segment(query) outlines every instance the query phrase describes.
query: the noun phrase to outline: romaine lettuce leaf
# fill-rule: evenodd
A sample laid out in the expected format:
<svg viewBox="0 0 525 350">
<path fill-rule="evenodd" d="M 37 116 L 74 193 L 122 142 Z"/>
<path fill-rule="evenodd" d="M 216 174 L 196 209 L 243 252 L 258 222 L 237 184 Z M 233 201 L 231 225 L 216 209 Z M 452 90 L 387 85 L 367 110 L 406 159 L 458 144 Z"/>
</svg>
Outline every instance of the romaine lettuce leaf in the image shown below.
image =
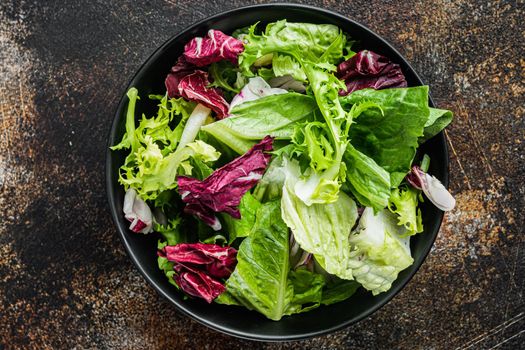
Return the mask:
<svg viewBox="0 0 525 350">
<path fill-rule="evenodd" d="M 396 216 L 385 209 L 374 215 L 374 210 L 370 207 L 366 208 L 359 222 L 358 228 L 349 237 L 349 233 L 357 220 L 357 209 L 354 201 L 343 192 L 340 193 L 337 202 L 328 204 L 313 204 L 309 207 L 295 195 L 293 189 L 293 183 L 297 180 L 299 172 L 298 165 L 288 161 L 286 168 L 286 178 L 281 201 L 282 216 L 302 249 L 315 255 L 316 260 L 326 272 L 343 279 L 356 281 L 375 294 L 388 290 L 400 271 L 411 265 L 413 260 L 410 254 L 409 241 L 405 227 L 397 225 Z M 340 296 L 337 291 L 330 297 L 337 301 Z"/>
<path fill-rule="evenodd" d="M 279 201 L 272 201 L 262 205 L 257 212 L 255 225 L 250 235 L 242 241 L 237 256 L 238 262 L 236 268 L 226 283 L 226 291 L 215 300 L 219 303 L 233 305 L 241 305 L 251 310 L 258 311 L 272 320 L 280 320 L 284 315 L 288 315 L 309 310 L 313 304 L 318 305 L 321 299 L 321 277 L 303 270 L 291 272 L 289 260 L 289 238 L 288 229 L 281 217 L 281 211 Z"/>
<path fill-rule="evenodd" d="M 338 200 L 332 203 L 306 205 L 295 193 L 295 183 L 299 180 L 300 172 L 298 164 L 294 161 L 287 161 L 285 167 L 286 179 L 281 200 L 282 217 L 290 229 L 302 249 L 315 255 L 316 259 L 328 273 L 347 279 L 352 279 L 352 274 L 347 265 L 350 252 L 348 238 L 349 234 L 357 219 L 357 207 L 354 201 L 343 192 L 339 193 Z"/>
<path fill-rule="evenodd" d="M 334 64 L 338 62 L 343 56 L 343 49 L 345 48 L 346 38 L 337 26 L 328 24 L 293 23 L 282 20 L 267 25 L 265 31 L 260 35 L 256 34 L 256 25 L 252 26 L 248 34 L 242 37 L 245 44 L 245 50 L 239 57 L 239 66 L 246 75 L 253 76 L 250 68 L 257 60 L 266 55 L 277 52 L 293 55 L 297 60 L 304 59 L 313 62 L 326 62 Z"/>
<path fill-rule="evenodd" d="M 376 103 L 380 108 L 370 108 L 362 112 L 350 129 L 349 135 L 352 145 L 358 150 L 371 158 L 380 166 L 390 173 L 391 187 L 397 187 L 410 169 L 418 145 L 418 140 L 423 134 L 424 127 L 429 117 L 428 96 L 428 86 L 406 88 L 397 88 L 381 90 L 366 89 L 355 91 L 350 95 L 340 98 L 342 105 L 347 106 L 366 101 Z"/>
<path fill-rule="evenodd" d="M 280 157 L 274 157 L 270 163 L 266 171 L 261 179 L 255 187 L 253 191 L 253 195 L 259 202 L 263 203 L 277 199 L 282 196 L 282 190 L 286 176 L 283 166 L 283 158 L 279 156 Z"/>
<path fill-rule="evenodd" d="M 345 300 L 354 294 L 360 286 L 360 284 L 354 281 L 350 280 L 345 280 L 336 278 L 331 281 L 326 282 L 325 286 L 322 292 L 322 297 L 321 304 L 326 305 L 337 303 L 341 301 Z"/>
<path fill-rule="evenodd" d="M 453 118 L 452 112 L 448 110 L 439 109 L 431 107 L 429 117 L 425 125 L 424 131 L 424 135 L 418 140 L 420 144 L 436 135 L 444 129 L 448 125 L 449 125 Z"/>
<path fill-rule="evenodd" d="M 324 299 L 323 288 L 325 284 L 325 280 L 323 276 L 308 270 L 304 267 L 301 267 L 294 270 L 292 269 L 289 273 L 289 279 L 293 287 L 294 292 L 291 304 L 294 305 L 304 305 L 300 312 L 308 311 L 318 307 Z"/>
<path fill-rule="evenodd" d="M 352 193 L 361 205 L 372 207 L 377 211 L 385 208 L 388 204 L 388 200 L 390 196 L 390 174 L 376 163 L 373 159 L 355 149 L 350 143 L 346 149 L 343 159 L 346 165 L 346 176 L 348 184 Z"/>
<path fill-rule="evenodd" d="M 232 109 L 231 116 L 222 120 L 203 126 L 202 129 L 240 154 L 244 153 L 265 136 L 270 135 L 278 139 L 288 139 L 292 136 L 296 122 L 310 117 L 316 108 L 315 101 L 309 96 L 296 93 L 286 93 L 263 97 L 256 100 L 243 103 Z"/>
<path fill-rule="evenodd" d="M 356 281 L 360 283 L 366 289 L 372 291 L 373 295 L 389 290 L 393 282 L 397 277 L 399 272 L 410 266 L 413 262 L 410 250 L 410 237 L 406 237 L 406 230 L 397 224 L 395 215 L 385 209 L 375 214 L 372 208 L 368 207 L 363 213 L 356 229 L 350 236 L 349 241 L 351 247 L 350 258 L 347 263 Z"/>
<path fill-rule="evenodd" d="M 255 216 L 258 209 L 260 208 L 261 204 L 250 192 L 246 192 L 242 198 L 239 207 L 241 217 L 240 219 L 236 219 L 227 214 L 223 214 L 222 217 L 226 225 L 227 232 L 229 236 L 229 243 L 231 244 L 236 238 L 249 236 L 250 233 L 255 223 L 256 218 Z"/>
</svg>

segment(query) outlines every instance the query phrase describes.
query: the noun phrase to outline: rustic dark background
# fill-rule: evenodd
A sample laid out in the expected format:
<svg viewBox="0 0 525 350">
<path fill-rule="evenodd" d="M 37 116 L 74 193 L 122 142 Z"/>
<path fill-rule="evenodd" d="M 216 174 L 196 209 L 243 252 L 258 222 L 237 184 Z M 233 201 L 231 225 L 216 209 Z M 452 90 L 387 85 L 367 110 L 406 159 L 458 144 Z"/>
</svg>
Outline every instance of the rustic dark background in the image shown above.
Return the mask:
<svg viewBox="0 0 525 350">
<path fill-rule="evenodd" d="M 525 277 L 524 220 L 525 193 L 524 48 L 524 1 L 411 0 L 403 1 L 358 0 L 354 1 L 318 1 L 313 4 L 342 13 L 368 26 L 391 42 L 406 57 L 429 85 L 438 105 L 455 111 L 455 121 L 448 131 L 451 160 L 451 190 L 457 198 L 457 208 L 448 214 L 431 254 L 413 280 L 393 301 L 362 323 L 336 333 L 302 342 L 271 344 L 242 341 L 214 332 L 179 314 L 144 281 L 125 254 L 109 215 L 104 186 L 104 157 L 107 135 L 118 100 L 132 75 L 157 46 L 188 25 L 215 13 L 242 5 L 244 1 L 105 1 L 0 1 L 0 349 L 87 348 L 95 349 L 244 348 L 287 349 L 317 348 L 432 349 L 525 349 L 525 310 L 523 297 Z"/>
</svg>

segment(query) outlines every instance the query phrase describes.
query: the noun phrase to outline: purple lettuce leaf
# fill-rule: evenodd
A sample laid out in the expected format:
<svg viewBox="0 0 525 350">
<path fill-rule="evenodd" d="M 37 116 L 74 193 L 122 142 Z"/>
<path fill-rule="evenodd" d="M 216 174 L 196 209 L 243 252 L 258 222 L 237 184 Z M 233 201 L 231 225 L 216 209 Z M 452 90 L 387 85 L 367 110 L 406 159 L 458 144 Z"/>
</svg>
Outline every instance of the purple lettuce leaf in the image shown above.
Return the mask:
<svg viewBox="0 0 525 350">
<path fill-rule="evenodd" d="M 191 266 L 202 270 L 203 268 L 211 277 L 220 278 L 228 278 L 233 271 L 237 262 L 236 257 L 237 251 L 233 248 L 228 246 L 224 247 L 215 244 L 193 243 L 182 243 L 172 246 L 168 246 L 164 247 L 162 254 L 170 261 L 187 266 Z"/>
<path fill-rule="evenodd" d="M 210 303 L 218 296 L 225 291 L 225 285 L 219 280 L 229 277 L 235 268 L 237 261 L 236 256 L 238 251 L 233 248 L 228 246 L 224 247 L 214 244 L 194 243 L 182 243 L 172 246 L 166 246 L 158 251 L 158 255 L 173 263 L 173 269 L 176 273 L 174 277 L 174 281 L 186 294 L 203 299 Z"/>
<path fill-rule="evenodd" d="M 196 37 L 187 43 L 184 48 L 184 56 L 188 62 L 190 62 L 199 67 L 207 66 L 212 63 L 227 59 L 235 65 L 237 65 L 238 57 L 244 50 L 243 42 L 220 31 L 212 29 L 208 31 L 207 36 L 203 38 L 201 37 Z"/>
<path fill-rule="evenodd" d="M 345 81 L 347 91 L 340 90 L 339 94 L 343 96 L 347 95 L 354 91 L 368 88 L 372 88 L 378 90 L 387 88 L 406 87 L 407 83 L 404 75 L 399 65 L 392 62 L 386 57 L 377 54 L 368 50 L 364 50 L 359 52 L 346 61 L 343 62 L 338 65 L 336 74 L 338 78 Z"/>
<path fill-rule="evenodd" d="M 256 184 L 262 176 L 270 160 L 271 156 L 268 152 L 272 151 L 273 138 L 267 135 L 262 141 L 254 146 L 246 153 L 220 168 L 202 181 L 197 179 L 184 176 L 177 177 L 178 186 L 182 199 L 186 204 L 184 212 L 195 215 L 216 230 L 220 230 L 221 226 L 214 213 L 224 212 L 240 220 L 239 206 L 242 196 Z"/>
<path fill-rule="evenodd" d="M 186 294 L 204 299 L 209 303 L 210 303 L 217 297 L 225 291 L 225 286 L 217 280 L 209 276 L 203 271 L 181 264 L 175 264 L 174 269 L 177 273 L 174 279 L 176 283 Z"/>
<path fill-rule="evenodd" d="M 184 56 L 180 56 L 175 66 L 173 66 L 165 80 L 165 84 L 169 97 L 182 97 L 195 102 L 202 104 L 216 112 L 219 119 L 225 118 L 228 114 L 229 104 L 224 98 L 221 91 L 214 87 L 209 87 L 210 83 L 207 72 L 199 69 L 187 61 Z"/>
</svg>

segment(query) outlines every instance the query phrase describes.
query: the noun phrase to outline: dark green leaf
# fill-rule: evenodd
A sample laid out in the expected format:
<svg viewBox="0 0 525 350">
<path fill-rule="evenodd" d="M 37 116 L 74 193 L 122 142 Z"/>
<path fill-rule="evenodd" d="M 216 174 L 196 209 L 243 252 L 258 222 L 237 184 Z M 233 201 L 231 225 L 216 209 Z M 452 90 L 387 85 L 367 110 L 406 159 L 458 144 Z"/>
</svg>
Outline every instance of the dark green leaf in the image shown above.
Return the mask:
<svg viewBox="0 0 525 350">
<path fill-rule="evenodd" d="M 380 108 L 370 108 L 362 112 L 350 128 L 349 136 L 352 144 L 357 150 L 370 157 L 380 166 L 390 173 L 391 186 L 396 188 L 410 169 L 418 145 L 418 140 L 423 134 L 423 129 L 429 117 L 428 96 L 428 86 L 406 88 L 396 88 L 380 90 L 366 89 L 356 91 L 345 97 L 341 98 L 342 103 L 347 106 L 368 101 L 376 103 Z"/>
</svg>

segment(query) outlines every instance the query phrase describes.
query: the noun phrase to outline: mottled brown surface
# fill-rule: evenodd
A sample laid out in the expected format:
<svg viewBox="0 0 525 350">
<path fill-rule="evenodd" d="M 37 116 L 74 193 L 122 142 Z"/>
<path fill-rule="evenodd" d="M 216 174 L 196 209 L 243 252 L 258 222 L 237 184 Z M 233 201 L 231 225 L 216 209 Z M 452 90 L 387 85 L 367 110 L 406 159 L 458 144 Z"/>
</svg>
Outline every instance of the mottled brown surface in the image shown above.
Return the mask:
<svg viewBox="0 0 525 350">
<path fill-rule="evenodd" d="M 457 208 L 447 215 L 434 249 L 414 279 L 393 301 L 362 323 L 334 334 L 297 343 L 267 344 L 237 340 L 208 329 L 179 314 L 143 280 L 127 258 L 110 219 L 104 187 L 104 154 L 107 135 L 119 97 L 133 73 L 157 46 L 189 24 L 217 12 L 244 4 L 240 1 L 95 1 L 78 4 L 60 1 L 5 1 L 0 2 L 0 349 L 60 348 L 125 349 L 209 348 L 213 349 L 272 348 L 483 349 L 489 348 L 510 349 L 525 348 L 524 266 L 525 144 L 524 97 L 525 53 L 523 49 L 525 5 L 523 1 L 380 1 L 372 0 L 315 2 L 321 6 L 340 12 L 374 29 L 402 52 L 429 85 L 437 103 L 456 112 L 455 122 L 448 130 L 451 159 L 451 189 L 457 199 Z"/>
</svg>

